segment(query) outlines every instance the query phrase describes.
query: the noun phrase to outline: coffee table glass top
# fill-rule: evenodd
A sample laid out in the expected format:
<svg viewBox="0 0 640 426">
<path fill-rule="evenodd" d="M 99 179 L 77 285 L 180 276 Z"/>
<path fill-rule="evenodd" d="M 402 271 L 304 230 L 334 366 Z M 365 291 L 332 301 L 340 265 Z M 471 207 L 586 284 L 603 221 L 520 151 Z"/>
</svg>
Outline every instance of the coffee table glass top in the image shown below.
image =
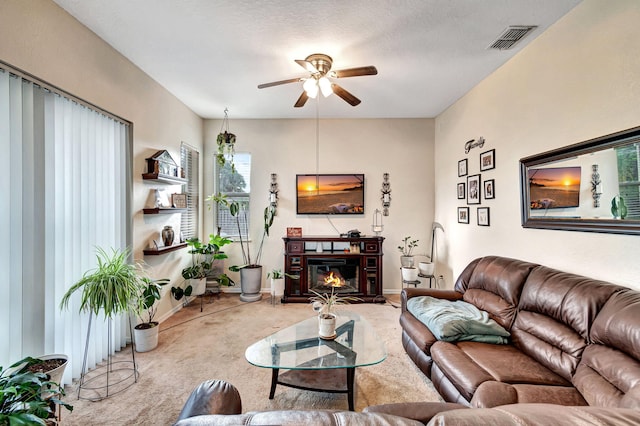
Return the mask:
<svg viewBox="0 0 640 426">
<path fill-rule="evenodd" d="M 347 311 L 339 311 L 336 325 L 337 337 L 333 340 L 326 340 L 318 338 L 318 317 L 314 316 L 308 319 L 281 330 L 253 344 L 246 349 L 245 356 L 248 362 L 259 367 L 278 369 L 303 370 L 315 370 L 358 367 L 376 364 L 386 359 L 387 354 L 385 345 L 376 334 L 374 328 L 364 319 L 356 313 Z"/>
</svg>

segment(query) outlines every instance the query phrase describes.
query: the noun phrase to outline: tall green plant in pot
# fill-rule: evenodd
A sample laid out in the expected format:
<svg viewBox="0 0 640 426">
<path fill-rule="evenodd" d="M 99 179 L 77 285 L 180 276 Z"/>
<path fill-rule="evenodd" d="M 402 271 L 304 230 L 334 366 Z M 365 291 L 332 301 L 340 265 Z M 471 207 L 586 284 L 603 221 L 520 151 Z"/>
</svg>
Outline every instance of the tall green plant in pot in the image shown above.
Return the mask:
<svg viewBox="0 0 640 426">
<path fill-rule="evenodd" d="M 158 346 L 159 323 L 153 320 L 157 311 L 156 302 L 161 299 L 161 290 L 162 286 L 167 285 L 171 280 L 165 279 L 153 280 L 144 276 L 142 279 L 145 284 L 144 290 L 141 294 L 143 310 L 137 313 L 140 321 L 134 328 L 134 339 L 136 352 L 146 352 L 154 349 Z"/>
<path fill-rule="evenodd" d="M 244 239 L 242 235 L 248 235 L 248 229 L 241 230 L 241 218 L 243 218 L 242 222 L 246 227 L 247 204 L 234 201 L 229 202 L 229 209 L 236 222 L 243 259 L 243 264 L 231 266 L 229 269 L 236 272 L 240 271 L 241 281 L 241 292 L 240 301 L 251 302 L 260 300 L 262 296 L 260 292 L 262 285 L 262 266 L 260 262 L 265 239 L 269 236 L 269 231 L 274 221 L 276 211 L 274 206 L 270 205 L 265 208 L 263 212 L 263 222 L 262 233 L 259 244 L 254 256 L 252 256 L 251 247 L 249 241 Z"/>
</svg>

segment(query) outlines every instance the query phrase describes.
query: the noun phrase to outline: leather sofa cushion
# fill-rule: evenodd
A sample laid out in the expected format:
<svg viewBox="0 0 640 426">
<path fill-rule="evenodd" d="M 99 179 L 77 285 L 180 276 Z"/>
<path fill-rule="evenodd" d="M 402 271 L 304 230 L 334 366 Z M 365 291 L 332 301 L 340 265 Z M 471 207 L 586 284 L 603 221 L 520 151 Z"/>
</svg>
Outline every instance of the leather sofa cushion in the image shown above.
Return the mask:
<svg viewBox="0 0 640 426">
<path fill-rule="evenodd" d="M 559 386 L 516 384 L 510 384 L 492 381 L 482 383 L 478 388 L 471 401 L 471 406 L 478 408 L 489 408 L 502 405 L 521 403 L 549 403 L 570 406 L 584 406 L 588 404 L 574 386 Z"/>
<path fill-rule="evenodd" d="M 428 426 L 490 425 L 495 426 L 520 426 L 524 425 L 531 426 L 567 425 L 599 425 L 634 426 L 640 424 L 640 412 L 632 409 L 611 409 L 596 407 L 571 407 L 549 404 L 514 404 L 501 406 L 489 409 L 469 409 L 445 411 L 433 417 Z"/>
<path fill-rule="evenodd" d="M 534 264 L 514 259 L 492 256 L 488 256 L 476 260 L 470 263 L 457 280 L 455 290 L 463 292 L 463 300 L 489 313 L 490 317 L 507 330 L 511 328 L 515 315 L 522 287 L 531 270 L 537 266 Z"/>
<path fill-rule="evenodd" d="M 177 422 L 175 426 L 196 426 L 215 425 L 226 426 L 249 425 L 289 425 L 293 426 L 308 425 L 327 425 L 374 426 L 424 426 L 422 422 L 392 415 L 379 413 L 362 413 L 342 411 L 318 410 L 286 410 L 280 411 L 249 412 L 244 414 L 230 415 L 221 415 L 215 414 L 198 416 L 184 419 Z"/>
<path fill-rule="evenodd" d="M 543 266 L 539 266 L 531 271 L 524 285 L 519 304 L 519 311 L 511 331 L 514 345 L 528 355 L 567 380 L 571 380 L 584 349 L 587 345 L 590 328 L 598 313 L 612 294 L 621 289 L 621 287 L 577 275 L 559 271 Z"/>
<path fill-rule="evenodd" d="M 407 311 L 402 313 L 399 320 L 401 326 L 403 330 L 411 339 L 416 346 L 417 346 L 429 356 L 431 347 L 437 340 L 426 326 Z"/>
<path fill-rule="evenodd" d="M 437 364 L 442 373 L 456 388 L 467 401 L 471 401 L 474 394 L 482 383 L 490 381 L 498 381 L 508 383 L 543 385 L 568 386 L 572 384 L 510 345 L 496 345 L 474 342 L 459 342 L 455 344 L 438 341 L 432 346 L 431 351 L 433 362 Z"/>
</svg>

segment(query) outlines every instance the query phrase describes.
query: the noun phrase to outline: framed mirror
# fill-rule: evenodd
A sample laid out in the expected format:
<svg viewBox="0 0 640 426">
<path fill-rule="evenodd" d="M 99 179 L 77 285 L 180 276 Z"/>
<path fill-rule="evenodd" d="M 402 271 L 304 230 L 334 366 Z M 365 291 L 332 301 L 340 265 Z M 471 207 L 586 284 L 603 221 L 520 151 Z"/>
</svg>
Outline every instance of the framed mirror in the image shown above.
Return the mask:
<svg viewBox="0 0 640 426">
<path fill-rule="evenodd" d="M 628 234 L 640 234 L 640 127 L 631 129 L 524 158 L 520 160 L 521 218 L 523 227 L 547 229 Z"/>
</svg>

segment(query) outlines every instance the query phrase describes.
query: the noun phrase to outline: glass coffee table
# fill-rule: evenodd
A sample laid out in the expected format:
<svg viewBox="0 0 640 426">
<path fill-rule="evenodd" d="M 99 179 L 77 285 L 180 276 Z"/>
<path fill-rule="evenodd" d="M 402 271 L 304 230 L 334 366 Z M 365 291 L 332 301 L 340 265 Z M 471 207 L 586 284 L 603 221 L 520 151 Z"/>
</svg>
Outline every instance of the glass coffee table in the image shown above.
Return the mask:
<svg viewBox="0 0 640 426">
<path fill-rule="evenodd" d="M 354 411 L 355 368 L 377 364 L 386 359 L 387 354 L 385 345 L 379 338 L 370 324 L 356 313 L 341 310 L 338 315 L 336 330 L 336 338 L 332 340 L 325 340 L 318 337 L 318 320 L 315 316 L 277 332 L 249 346 L 245 353 L 246 360 L 254 366 L 272 369 L 272 378 L 269 399 L 273 399 L 278 384 L 299 389 L 333 393 L 347 393 L 349 410 Z M 280 373 L 280 369 L 288 371 Z"/>
</svg>

